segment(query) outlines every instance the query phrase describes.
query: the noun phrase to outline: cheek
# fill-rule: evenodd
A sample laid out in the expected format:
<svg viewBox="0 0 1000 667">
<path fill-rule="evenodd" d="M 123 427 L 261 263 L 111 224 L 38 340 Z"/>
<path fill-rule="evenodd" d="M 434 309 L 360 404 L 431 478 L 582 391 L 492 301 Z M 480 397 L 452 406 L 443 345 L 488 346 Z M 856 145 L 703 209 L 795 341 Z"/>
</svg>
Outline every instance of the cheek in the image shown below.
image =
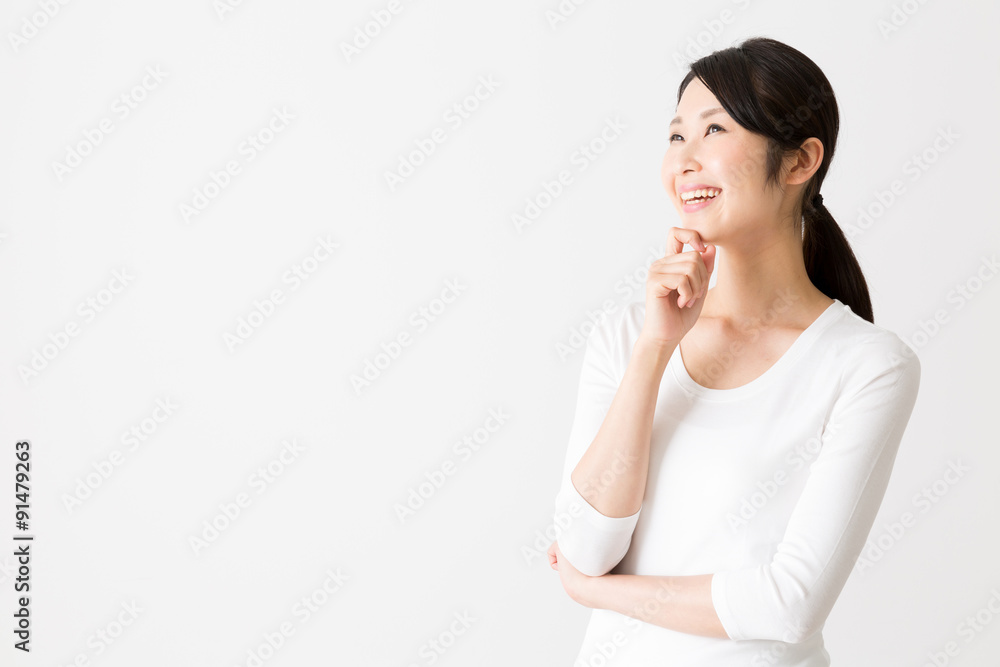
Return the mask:
<svg viewBox="0 0 1000 667">
<path fill-rule="evenodd" d="M 670 157 L 666 154 L 661 163 L 661 181 L 668 192 L 671 188 L 671 184 L 673 180 Z"/>
<path fill-rule="evenodd" d="M 748 189 L 754 187 L 763 181 L 763 156 L 756 151 L 735 148 L 720 159 L 719 168 L 729 186 L 735 188 Z"/>
</svg>

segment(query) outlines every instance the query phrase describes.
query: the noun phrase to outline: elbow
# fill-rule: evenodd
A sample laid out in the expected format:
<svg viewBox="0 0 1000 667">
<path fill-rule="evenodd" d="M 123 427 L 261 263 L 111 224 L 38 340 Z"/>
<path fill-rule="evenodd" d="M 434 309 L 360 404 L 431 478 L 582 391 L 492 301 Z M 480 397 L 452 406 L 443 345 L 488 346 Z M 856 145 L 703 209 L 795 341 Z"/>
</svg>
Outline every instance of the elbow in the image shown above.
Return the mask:
<svg viewBox="0 0 1000 667">
<path fill-rule="evenodd" d="M 617 564 L 617 562 L 609 564 L 607 561 L 585 562 L 581 562 L 581 567 L 577 567 L 574 563 L 574 567 L 582 573 L 590 577 L 597 577 L 607 575 Z"/>
<path fill-rule="evenodd" d="M 800 607 L 796 609 L 786 608 L 781 609 L 776 615 L 777 625 L 771 639 L 793 644 L 802 644 L 811 640 L 822 630 L 825 623 L 827 614 L 817 609 L 804 609 Z"/>
<path fill-rule="evenodd" d="M 803 624 L 794 622 L 788 626 L 788 630 L 786 636 L 783 640 L 787 643 L 796 644 L 802 644 L 808 641 L 822 629 L 822 623 L 816 624 L 815 623 Z"/>
<path fill-rule="evenodd" d="M 563 535 L 557 540 L 563 556 L 572 566 L 586 576 L 595 577 L 602 576 L 609 573 L 622 559 L 630 546 L 630 539 L 619 552 L 612 552 L 576 541 L 570 535 Z"/>
<path fill-rule="evenodd" d="M 630 547 L 632 535 L 639 516 L 639 511 L 628 517 L 615 518 L 604 516 L 586 502 L 570 483 L 557 497 L 555 519 L 559 549 L 572 566 L 587 576 L 595 577 L 607 574 L 623 559 Z"/>
<path fill-rule="evenodd" d="M 781 568 L 762 566 L 751 571 L 716 573 L 712 581 L 712 599 L 718 614 L 731 640 L 767 640 L 793 644 L 803 644 L 814 641 L 823 628 L 834 598 L 826 591 L 808 587 Z"/>
</svg>

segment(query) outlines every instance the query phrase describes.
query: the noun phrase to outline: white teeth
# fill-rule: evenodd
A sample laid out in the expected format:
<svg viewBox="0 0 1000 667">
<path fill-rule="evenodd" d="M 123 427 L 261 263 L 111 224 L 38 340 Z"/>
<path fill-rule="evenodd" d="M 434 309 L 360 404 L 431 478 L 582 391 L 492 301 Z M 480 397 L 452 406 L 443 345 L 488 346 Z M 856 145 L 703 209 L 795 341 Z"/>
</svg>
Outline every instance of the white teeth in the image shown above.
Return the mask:
<svg viewBox="0 0 1000 667">
<path fill-rule="evenodd" d="M 715 188 L 708 188 L 706 189 L 702 189 L 685 192 L 680 194 L 680 198 L 685 202 L 697 198 L 712 198 L 718 195 L 722 190 Z"/>
</svg>

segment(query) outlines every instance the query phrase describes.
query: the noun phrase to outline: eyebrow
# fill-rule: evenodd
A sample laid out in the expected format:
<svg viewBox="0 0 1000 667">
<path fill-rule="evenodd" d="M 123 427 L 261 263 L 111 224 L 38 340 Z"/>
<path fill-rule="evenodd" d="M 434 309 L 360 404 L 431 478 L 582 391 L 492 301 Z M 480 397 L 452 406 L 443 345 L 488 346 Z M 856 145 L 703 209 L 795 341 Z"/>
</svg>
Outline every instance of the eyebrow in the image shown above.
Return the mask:
<svg viewBox="0 0 1000 667">
<path fill-rule="evenodd" d="M 711 115 L 726 111 L 720 107 L 716 107 L 703 111 L 699 116 L 699 118 L 702 119 L 706 118 Z M 669 126 L 673 126 L 682 123 L 682 120 L 680 116 L 676 116 L 670 123 Z"/>
</svg>

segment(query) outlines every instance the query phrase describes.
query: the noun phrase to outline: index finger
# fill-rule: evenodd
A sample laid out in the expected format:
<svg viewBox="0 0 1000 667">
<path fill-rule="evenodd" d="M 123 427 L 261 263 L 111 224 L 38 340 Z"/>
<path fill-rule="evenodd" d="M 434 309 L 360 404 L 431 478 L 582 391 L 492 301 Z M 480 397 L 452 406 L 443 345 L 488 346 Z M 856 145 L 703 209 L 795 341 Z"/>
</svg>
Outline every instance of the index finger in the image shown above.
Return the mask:
<svg viewBox="0 0 1000 667">
<path fill-rule="evenodd" d="M 682 252 L 684 243 L 687 243 L 697 250 L 704 251 L 706 247 L 701 238 L 699 233 L 695 230 L 678 227 L 671 227 L 667 245 L 667 254 L 678 254 Z"/>
</svg>

